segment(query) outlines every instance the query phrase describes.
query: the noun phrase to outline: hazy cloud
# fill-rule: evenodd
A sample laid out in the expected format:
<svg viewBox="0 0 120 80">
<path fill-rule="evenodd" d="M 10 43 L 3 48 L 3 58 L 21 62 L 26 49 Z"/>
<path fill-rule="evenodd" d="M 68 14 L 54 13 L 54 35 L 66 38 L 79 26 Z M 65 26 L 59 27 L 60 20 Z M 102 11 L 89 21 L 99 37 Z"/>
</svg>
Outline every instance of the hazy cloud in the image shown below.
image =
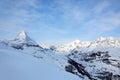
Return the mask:
<svg viewBox="0 0 120 80">
<path fill-rule="evenodd" d="M 110 4 L 108 0 L 105 0 L 105 1 L 98 3 L 93 9 L 94 12 L 96 13 L 100 13 L 107 9 L 111 4 Z"/>
</svg>

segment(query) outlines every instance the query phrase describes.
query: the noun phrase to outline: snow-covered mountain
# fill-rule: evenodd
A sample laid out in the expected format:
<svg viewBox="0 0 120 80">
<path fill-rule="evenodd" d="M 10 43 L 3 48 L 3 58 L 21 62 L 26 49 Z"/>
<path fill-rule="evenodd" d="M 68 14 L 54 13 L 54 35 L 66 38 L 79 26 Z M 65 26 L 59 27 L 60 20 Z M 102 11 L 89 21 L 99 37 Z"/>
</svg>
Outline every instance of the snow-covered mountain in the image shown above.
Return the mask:
<svg viewBox="0 0 120 80">
<path fill-rule="evenodd" d="M 19 49 L 24 49 L 25 46 L 30 47 L 40 47 L 35 41 L 30 38 L 24 30 L 20 32 L 19 32 L 15 39 L 9 41 L 8 44 L 13 47 Z"/>
<path fill-rule="evenodd" d="M 68 53 L 75 49 L 80 49 L 82 51 L 86 50 L 84 51 L 90 51 L 98 47 L 120 47 L 120 40 L 116 39 L 112 37 L 105 38 L 101 37 L 99 38 L 95 41 L 92 42 L 88 41 L 83 42 L 79 40 L 76 40 L 70 43 L 62 45 L 56 48 L 56 52 L 61 53 L 59 52 L 64 53 Z"/>
<path fill-rule="evenodd" d="M 87 71 L 87 75 L 89 73 L 90 78 L 96 79 L 99 80 L 120 80 L 120 48 L 107 48 L 105 49 L 104 47 L 103 51 L 101 47 L 101 49 L 99 48 L 100 49 L 96 49 L 92 51 L 88 52 L 84 53 L 86 52 L 77 51 L 79 50 L 74 50 L 68 55 L 66 56 L 71 60 L 69 61 L 68 59 L 68 62 L 72 65 L 70 65 L 66 67 L 72 66 L 71 70 L 68 70 L 68 72 L 70 72 L 79 76 L 82 76 L 80 75 L 81 73 L 76 66 L 76 65 L 80 65 L 78 64 L 82 65 L 83 69 Z M 73 61 L 77 63 L 75 63 L 73 65 Z"/>
<path fill-rule="evenodd" d="M 65 67 L 66 71 L 70 72 L 81 77 L 86 76 L 91 80 L 120 80 L 120 40 L 116 39 L 112 37 L 105 38 L 101 37 L 96 40 L 97 41 L 89 42 L 82 42 L 78 40 L 76 40 L 70 43 L 62 45 L 62 46 L 57 47 L 54 51 L 56 53 L 65 53 L 65 54 L 68 58 L 68 63 L 71 63 Z"/>
<path fill-rule="evenodd" d="M 36 42 L 29 37 L 27 33 L 23 30 L 21 31 L 20 31 L 16 37 L 12 40 L 10 40 L 0 41 L 0 44 L 5 46 L 5 45 L 9 47 L 11 47 L 24 53 L 26 53 L 34 55 L 39 54 L 39 52 L 44 53 L 45 50 L 40 46 L 36 43 L 38 42 Z"/>
<path fill-rule="evenodd" d="M 82 42 L 79 40 L 75 40 L 75 41 L 62 45 L 61 45 L 56 48 L 56 52 L 59 52 L 57 53 L 61 52 L 62 53 L 69 52 L 75 49 L 75 48 L 82 47 L 86 47 L 90 45 L 90 42 Z"/>
<path fill-rule="evenodd" d="M 3 66 L 0 66 L 0 79 L 3 80 L 10 80 L 8 79 L 17 80 L 24 80 L 25 78 L 31 80 L 40 80 L 38 79 L 51 80 L 76 80 L 120 80 L 120 40 L 111 37 L 107 38 L 104 38 L 102 37 L 92 42 L 83 42 L 79 40 L 76 40 L 70 43 L 62 45 L 63 46 L 56 47 L 53 45 L 48 48 L 43 48 L 39 45 L 35 41 L 31 39 L 25 31 L 21 31 L 17 36 L 16 38 L 12 40 L 8 40 L 0 41 L 0 64 Z M 9 70 L 7 71 L 13 70 L 13 73 L 10 74 L 10 73 L 6 71 Z M 66 73 L 66 71 L 71 73 L 73 74 Z M 10 78 L 5 78 L 5 76 L 7 76 Z M 18 74 L 20 73 L 24 73 L 24 75 L 22 74 Z M 14 77 L 15 74 L 18 77 Z M 46 76 L 48 77 L 52 77 L 50 78 L 46 78 Z M 47 69 L 51 69 L 50 71 Z M 73 76 L 76 75 L 78 76 Z"/>
<path fill-rule="evenodd" d="M 90 42 L 82 42 L 78 40 L 76 40 L 72 42 L 58 47 L 55 51 L 57 53 L 67 53 L 66 55 L 68 58 L 68 63 L 70 63 L 70 65 L 67 65 L 65 69 L 67 69 L 65 70 L 81 77 L 83 77 L 83 75 L 86 75 L 89 79 L 94 80 L 94 79 L 99 80 L 120 80 L 120 40 L 116 39 L 112 37 L 105 38 L 101 37 L 102 38 L 98 38 L 96 41 Z"/>
</svg>

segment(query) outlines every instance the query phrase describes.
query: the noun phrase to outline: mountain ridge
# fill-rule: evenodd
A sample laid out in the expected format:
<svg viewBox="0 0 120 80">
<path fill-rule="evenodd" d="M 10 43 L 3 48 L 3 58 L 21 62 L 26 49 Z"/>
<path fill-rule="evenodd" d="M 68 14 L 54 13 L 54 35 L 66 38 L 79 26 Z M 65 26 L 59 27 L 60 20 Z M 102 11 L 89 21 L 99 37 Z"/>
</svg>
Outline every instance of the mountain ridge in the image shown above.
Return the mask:
<svg viewBox="0 0 120 80">
<path fill-rule="evenodd" d="M 96 48 L 100 46 L 106 47 L 104 46 L 109 47 L 120 47 L 120 40 L 112 37 L 105 38 L 101 37 L 96 40 L 94 41 L 83 41 L 77 40 L 76 42 L 76 40 L 66 44 L 61 45 L 57 47 L 56 52 L 69 52 L 77 48 Z"/>
</svg>

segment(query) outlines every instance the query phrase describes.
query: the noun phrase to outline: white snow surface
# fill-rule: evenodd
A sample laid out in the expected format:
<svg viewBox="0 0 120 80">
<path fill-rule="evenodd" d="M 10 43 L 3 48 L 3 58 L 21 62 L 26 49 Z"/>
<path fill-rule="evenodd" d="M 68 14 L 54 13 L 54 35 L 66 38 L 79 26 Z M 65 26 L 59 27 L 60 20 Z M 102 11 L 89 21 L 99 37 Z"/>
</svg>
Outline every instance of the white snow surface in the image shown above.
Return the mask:
<svg viewBox="0 0 120 80">
<path fill-rule="evenodd" d="M 59 68 L 59 67 L 52 63 L 50 63 L 41 59 L 39 59 L 27 54 L 24 54 L 16 50 L 8 49 L 4 49 L 0 48 L 0 80 L 82 80 L 79 77 L 75 76 L 70 73 L 66 72 L 63 70 Z"/>
</svg>

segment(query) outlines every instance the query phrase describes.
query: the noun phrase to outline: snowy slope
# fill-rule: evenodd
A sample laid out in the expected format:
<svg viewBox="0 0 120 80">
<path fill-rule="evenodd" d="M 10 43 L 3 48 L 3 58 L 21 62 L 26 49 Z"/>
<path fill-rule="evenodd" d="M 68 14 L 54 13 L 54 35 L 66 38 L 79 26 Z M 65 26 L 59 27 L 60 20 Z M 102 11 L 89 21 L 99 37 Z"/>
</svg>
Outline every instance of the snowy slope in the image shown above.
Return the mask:
<svg viewBox="0 0 120 80">
<path fill-rule="evenodd" d="M 33 56 L 25 54 L 20 53 L 19 51 L 8 49 L 0 49 L 0 80 L 80 80 L 80 78 L 64 71 L 59 68 L 59 67 L 52 63 L 47 62 L 41 59 L 34 58 Z"/>
</svg>

